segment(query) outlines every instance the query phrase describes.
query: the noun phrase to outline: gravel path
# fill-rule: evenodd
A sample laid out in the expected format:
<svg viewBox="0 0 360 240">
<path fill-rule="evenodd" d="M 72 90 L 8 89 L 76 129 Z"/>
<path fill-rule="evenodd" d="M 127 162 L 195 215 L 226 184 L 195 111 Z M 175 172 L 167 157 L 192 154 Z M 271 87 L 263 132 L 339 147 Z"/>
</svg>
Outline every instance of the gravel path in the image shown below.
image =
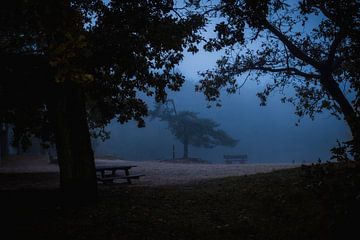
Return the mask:
<svg viewBox="0 0 360 240">
<path fill-rule="evenodd" d="M 299 165 L 289 164 L 216 164 L 174 163 L 158 161 L 134 161 L 116 160 L 96 159 L 96 165 L 137 165 L 129 171 L 133 174 L 141 173 L 146 175 L 145 176 L 133 181 L 135 186 L 155 186 L 177 184 L 182 184 L 194 182 L 201 180 L 231 176 L 236 176 L 252 174 L 263 172 L 268 172 L 280 169 L 297 167 Z M 22 187 L 28 187 L 33 184 L 38 187 L 42 186 L 47 187 L 56 186 L 58 183 L 58 175 L 59 169 L 56 164 L 49 164 L 46 158 L 38 156 L 18 157 L 9 161 L 0 168 L 1 181 L 0 184 L 1 188 Z M 10 181 L 3 181 L 8 178 Z"/>
</svg>

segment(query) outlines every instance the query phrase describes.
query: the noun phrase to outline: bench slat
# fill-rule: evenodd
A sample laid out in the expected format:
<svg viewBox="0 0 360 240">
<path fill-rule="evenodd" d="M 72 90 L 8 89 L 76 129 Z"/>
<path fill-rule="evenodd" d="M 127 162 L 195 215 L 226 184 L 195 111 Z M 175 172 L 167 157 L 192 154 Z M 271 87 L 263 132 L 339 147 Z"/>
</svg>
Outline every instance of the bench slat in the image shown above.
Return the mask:
<svg viewBox="0 0 360 240">
<path fill-rule="evenodd" d="M 143 176 L 146 176 L 143 174 L 135 174 L 133 175 L 124 176 L 122 175 L 108 176 L 102 177 L 104 178 L 98 177 L 99 182 L 100 181 L 109 181 L 117 179 L 138 179 Z"/>
<path fill-rule="evenodd" d="M 96 171 L 100 172 L 101 171 L 105 171 L 122 170 L 128 170 L 134 167 L 136 167 L 135 165 L 113 166 L 108 166 L 102 165 L 104 166 L 96 166 Z"/>
</svg>

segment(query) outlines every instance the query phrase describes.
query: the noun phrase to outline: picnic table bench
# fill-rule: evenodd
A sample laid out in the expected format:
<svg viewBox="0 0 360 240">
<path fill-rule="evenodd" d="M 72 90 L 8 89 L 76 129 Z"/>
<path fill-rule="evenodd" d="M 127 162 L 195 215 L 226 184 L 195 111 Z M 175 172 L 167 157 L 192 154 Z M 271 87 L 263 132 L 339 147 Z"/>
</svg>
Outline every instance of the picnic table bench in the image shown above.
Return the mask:
<svg viewBox="0 0 360 240">
<path fill-rule="evenodd" d="M 116 166 L 96 166 L 97 180 L 104 183 L 112 183 L 117 179 L 126 179 L 128 184 L 131 184 L 131 180 L 134 179 L 138 179 L 142 176 L 146 176 L 143 174 L 134 174 L 130 175 L 129 170 L 132 168 L 137 166 L 131 165 L 126 165 L 118 166 L 114 165 Z M 125 174 L 126 175 L 121 175 L 117 174 L 118 169 L 119 170 L 123 170 Z"/>
<path fill-rule="evenodd" d="M 223 156 L 225 160 L 226 165 L 227 164 L 238 163 L 243 164 L 247 162 L 247 158 L 248 158 L 247 154 L 240 154 L 236 155 L 225 155 Z"/>
</svg>

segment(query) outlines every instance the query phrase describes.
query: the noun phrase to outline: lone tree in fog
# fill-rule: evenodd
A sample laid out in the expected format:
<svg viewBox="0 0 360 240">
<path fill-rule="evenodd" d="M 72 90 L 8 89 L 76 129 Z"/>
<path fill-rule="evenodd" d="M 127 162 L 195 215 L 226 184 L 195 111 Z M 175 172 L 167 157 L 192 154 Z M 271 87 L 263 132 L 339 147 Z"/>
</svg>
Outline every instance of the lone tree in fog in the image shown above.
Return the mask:
<svg viewBox="0 0 360 240">
<path fill-rule="evenodd" d="M 182 75 L 174 71 L 174 67 L 182 60 L 184 51 L 197 52 L 195 44 L 201 41 L 197 31 L 205 24 L 197 14 L 184 14 L 181 18 L 174 14 L 172 1 L 166 0 L 147 1 L 137 0 L 112 0 L 108 1 L 96 0 L 73 0 L 35 1 L 16 0 L 2 2 L 0 10 L 0 71 L 1 75 L 0 94 L 1 120 L 3 124 L 13 124 L 15 139 L 28 138 L 35 135 L 45 142 L 54 142 L 56 146 L 60 170 L 60 186 L 71 198 L 94 199 L 97 193 L 94 157 L 90 139 L 89 128 L 102 128 L 115 116 L 121 124 L 131 119 L 138 121 L 140 127 L 144 125 L 143 116 L 147 115 L 147 106 L 138 94 L 142 92 L 161 102 L 166 96 L 166 89 L 179 90 L 184 80 Z"/>
<path fill-rule="evenodd" d="M 226 88 L 228 92 L 234 93 L 244 84 L 237 81 L 239 76 L 258 81 L 273 77 L 273 82 L 269 81 L 263 92 L 258 94 L 264 106 L 270 93 L 278 89 L 282 92 L 285 87 L 289 85 L 293 86 L 296 92 L 295 97 L 284 96 L 281 100 L 293 103 L 296 107 L 296 114 L 301 117 L 308 114 L 313 119 L 315 114 L 327 110 L 340 118 L 341 114 L 351 130 L 353 139 L 348 144 L 355 159 L 359 160 L 360 152 L 360 26 L 360 2 L 356 0 L 303 0 L 299 1 L 269 0 L 260 1 L 248 0 L 221 0 L 215 7 L 204 9 L 204 14 L 217 12 L 224 20 L 216 25 L 217 37 L 209 40 L 205 46 L 206 50 L 210 51 L 226 49 L 225 54 L 217 63 L 217 68 L 211 71 L 204 72 L 197 90 L 204 92 L 208 100 L 213 101 L 218 100 L 221 88 Z"/>
<path fill-rule="evenodd" d="M 204 118 L 199 118 L 197 113 L 188 111 L 175 112 L 166 108 L 161 108 L 162 105 L 158 104 L 155 109 L 152 113 L 153 117 L 157 117 L 163 121 L 167 121 L 169 129 L 174 136 L 183 144 L 183 158 L 188 160 L 189 156 L 189 145 L 195 146 L 195 147 L 212 148 L 216 146 L 228 146 L 233 147 L 237 144 L 237 140 L 236 140 L 231 137 L 225 132 L 218 128 L 219 124 L 210 119 Z"/>
</svg>

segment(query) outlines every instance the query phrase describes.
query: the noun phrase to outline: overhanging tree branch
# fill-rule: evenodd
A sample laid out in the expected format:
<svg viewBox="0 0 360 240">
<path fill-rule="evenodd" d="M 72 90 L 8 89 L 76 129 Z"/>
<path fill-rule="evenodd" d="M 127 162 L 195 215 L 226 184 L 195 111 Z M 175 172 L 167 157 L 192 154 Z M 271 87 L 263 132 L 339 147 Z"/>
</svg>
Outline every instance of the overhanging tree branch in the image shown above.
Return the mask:
<svg viewBox="0 0 360 240">
<path fill-rule="evenodd" d="M 317 6 L 324 15 L 327 18 L 339 25 L 337 21 L 336 20 L 335 16 L 329 12 L 326 8 L 324 3 L 319 3 L 321 4 L 317 4 L 319 5 Z"/>
<path fill-rule="evenodd" d="M 337 48 L 338 48 L 342 41 L 344 37 L 344 34 L 341 32 L 339 32 L 335 37 L 335 38 L 330 47 L 328 57 L 327 63 L 329 67 L 331 67 L 335 61 L 335 56 Z"/>
<path fill-rule="evenodd" d="M 332 78 L 331 73 L 327 68 L 331 66 L 327 66 L 328 62 L 326 64 L 322 64 L 316 61 L 304 53 L 302 50 L 297 47 L 282 33 L 269 22 L 265 20 L 265 27 L 282 41 L 293 55 L 299 59 L 304 61 L 317 69 L 321 71 L 321 75 L 320 82 L 333 98 L 340 105 L 345 116 L 356 116 L 355 112 L 351 105 L 342 92 L 335 80 Z M 336 49 L 341 42 L 342 38 L 342 34 L 337 34 L 334 41 L 331 45 L 329 55 L 329 60 L 333 56 L 335 56 Z"/>
<path fill-rule="evenodd" d="M 293 75 L 301 76 L 305 78 L 313 78 L 320 79 L 320 75 L 316 74 L 303 72 L 297 69 L 292 67 L 282 68 L 261 67 L 254 67 L 250 69 L 253 70 L 260 70 L 266 72 L 270 72 L 277 73 L 281 72 L 286 73 Z"/>
<path fill-rule="evenodd" d="M 280 41 L 282 41 L 292 54 L 299 59 L 309 64 L 318 69 L 321 69 L 321 64 L 306 54 L 293 43 L 289 40 L 287 36 L 286 36 L 279 30 L 266 20 L 265 19 L 264 24 L 265 28 L 269 30 L 271 32 L 276 36 L 278 37 Z"/>
<path fill-rule="evenodd" d="M 270 35 L 258 39 L 261 43 L 256 51 L 249 50 L 243 51 L 237 59 L 230 64 L 225 56 L 218 63 L 218 71 L 208 71 L 203 74 L 204 78 L 197 89 L 203 91 L 210 101 L 217 100 L 220 94 L 219 90 L 228 84 L 232 87 L 229 92 L 233 93 L 234 83 L 234 76 L 253 71 L 257 71 L 257 78 L 262 74 L 277 73 L 276 76 L 283 74 L 284 79 L 299 76 L 316 80 L 312 86 L 308 81 L 299 89 L 298 113 L 300 117 L 305 109 L 310 116 L 315 112 L 313 107 L 319 105 L 319 109 L 327 109 L 342 113 L 351 130 L 353 137 L 351 145 L 354 159 L 359 159 L 360 154 L 359 119 L 359 78 L 358 67 L 359 57 L 358 49 L 359 35 L 358 23 L 360 4 L 358 0 L 340 1 L 327 0 L 321 1 L 299 1 L 298 7 L 291 7 L 286 1 L 243 1 L 220 1 L 219 6 L 227 6 L 219 12 L 227 21 L 227 30 L 245 35 L 251 42 L 239 42 L 236 36 L 230 36 L 227 43 L 218 44 L 222 39 L 220 35 L 217 40 L 210 43 L 210 50 L 226 48 L 232 49 L 225 55 L 230 56 L 238 44 L 241 50 L 254 40 L 252 36 L 247 36 L 243 27 L 247 23 L 256 35 L 261 31 L 267 30 Z M 320 23 L 311 30 L 307 31 L 298 31 L 298 24 L 304 25 L 311 22 L 310 18 L 320 13 Z M 335 102 L 331 105 L 320 95 L 312 100 L 310 95 L 314 89 L 325 94 Z M 347 88 L 353 92 L 349 97 L 339 85 L 344 80 L 351 83 Z M 260 96 L 263 101 L 275 87 L 280 87 L 280 84 L 276 84 L 264 90 L 264 94 Z M 321 84 L 320 88 L 316 85 L 317 81 Z M 287 31 L 281 27 L 286 26 Z"/>
</svg>

